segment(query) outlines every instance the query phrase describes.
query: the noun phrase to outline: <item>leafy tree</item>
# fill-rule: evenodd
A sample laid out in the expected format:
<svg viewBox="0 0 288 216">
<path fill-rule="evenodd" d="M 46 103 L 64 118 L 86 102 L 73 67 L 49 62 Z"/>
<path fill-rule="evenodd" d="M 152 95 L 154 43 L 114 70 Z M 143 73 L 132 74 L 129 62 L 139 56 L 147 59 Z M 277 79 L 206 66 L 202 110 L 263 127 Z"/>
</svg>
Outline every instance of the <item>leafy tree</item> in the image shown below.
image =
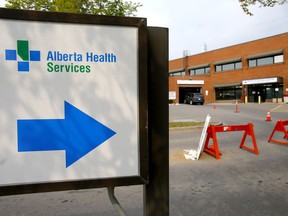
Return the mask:
<svg viewBox="0 0 288 216">
<path fill-rule="evenodd" d="M 237 0 L 239 1 L 242 8 L 245 13 L 251 16 L 254 14 L 247 8 L 251 5 L 254 5 L 259 4 L 261 8 L 262 7 L 273 7 L 277 5 L 282 5 L 286 3 L 288 3 L 288 0 Z"/>
<path fill-rule="evenodd" d="M 140 3 L 134 3 L 130 1 L 128 2 L 123 2 L 123 0 L 6 0 L 7 3 L 5 5 L 6 8 L 16 9 L 33 10 L 41 11 L 60 12 L 76 13 L 93 14 L 101 15 L 120 16 L 134 16 L 138 8 L 142 6 Z"/>
</svg>

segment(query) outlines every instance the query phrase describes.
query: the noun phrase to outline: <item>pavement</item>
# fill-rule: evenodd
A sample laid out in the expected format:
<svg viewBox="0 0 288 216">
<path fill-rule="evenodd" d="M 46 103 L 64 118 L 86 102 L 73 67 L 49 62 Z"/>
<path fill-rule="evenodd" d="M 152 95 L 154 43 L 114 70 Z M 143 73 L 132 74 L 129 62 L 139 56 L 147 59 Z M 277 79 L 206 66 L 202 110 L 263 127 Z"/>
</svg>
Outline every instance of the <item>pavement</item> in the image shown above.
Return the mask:
<svg viewBox="0 0 288 216">
<path fill-rule="evenodd" d="M 235 113 L 235 104 L 211 104 L 201 107 L 200 106 L 188 107 L 184 105 L 177 107 L 170 106 L 170 121 L 192 120 L 197 121 L 203 121 L 208 112 L 212 117 L 212 121 L 226 122 L 231 125 L 238 124 L 246 124 L 248 121 L 253 123 L 259 151 L 258 155 L 239 148 L 240 142 L 243 136 L 243 132 L 239 131 L 226 133 L 217 133 L 217 137 L 219 148 L 222 154 L 219 160 L 205 153 L 201 154 L 199 160 L 186 160 L 183 156 L 184 152 L 183 149 L 195 149 L 198 147 L 201 130 L 195 130 L 192 128 L 183 128 L 183 130 L 170 130 L 170 215 L 176 215 L 231 216 L 282 216 L 287 215 L 288 209 L 288 145 L 281 145 L 267 142 L 268 138 L 272 131 L 278 119 L 288 119 L 288 104 L 267 104 L 239 104 L 239 113 Z M 268 109 L 271 114 L 271 121 L 265 121 Z M 245 143 L 248 147 L 252 143 L 251 139 L 247 136 Z M 280 134 L 277 138 L 282 139 L 284 135 Z"/>
</svg>

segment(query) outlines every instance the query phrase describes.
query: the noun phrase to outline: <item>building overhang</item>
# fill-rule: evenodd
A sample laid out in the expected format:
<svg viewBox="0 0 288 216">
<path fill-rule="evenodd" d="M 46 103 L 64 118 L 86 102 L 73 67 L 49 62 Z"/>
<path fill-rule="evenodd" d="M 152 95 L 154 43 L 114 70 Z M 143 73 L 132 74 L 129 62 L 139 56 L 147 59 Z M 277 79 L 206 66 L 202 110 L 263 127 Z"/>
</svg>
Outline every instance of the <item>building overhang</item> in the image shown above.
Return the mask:
<svg viewBox="0 0 288 216">
<path fill-rule="evenodd" d="M 191 66 L 187 68 L 188 70 L 191 69 L 195 69 L 200 68 L 209 67 L 209 63 L 205 63 L 207 64 L 195 65 Z"/>
<path fill-rule="evenodd" d="M 283 54 L 283 49 L 278 49 L 280 50 L 275 50 L 267 52 L 255 54 L 249 55 L 248 54 L 247 59 L 251 59 L 264 57 L 268 56 L 277 55 Z"/>
<path fill-rule="evenodd" d="M 185 71 L 185 70 L 184 66 L 183 68 L 179 68 L 171 70 L 169 70 L 169 73 L 180 72 Z"/>
<path fill-rule="evenodd" d="M 219 61 L 212 63 L 215 65 L 224 64 L 228 64 L 229 63 L 241 61 L 241 57 L 237 57 L 235 58 L 227 59 Z"/>
<path fill-rule="evenodd" d="M 215 83 L 214 88 L 227 87 L 237 86 L 241 86 L 241 82 L 234 82 L 232 83 L 226 83 L 216 84 Z"/>
</svg>

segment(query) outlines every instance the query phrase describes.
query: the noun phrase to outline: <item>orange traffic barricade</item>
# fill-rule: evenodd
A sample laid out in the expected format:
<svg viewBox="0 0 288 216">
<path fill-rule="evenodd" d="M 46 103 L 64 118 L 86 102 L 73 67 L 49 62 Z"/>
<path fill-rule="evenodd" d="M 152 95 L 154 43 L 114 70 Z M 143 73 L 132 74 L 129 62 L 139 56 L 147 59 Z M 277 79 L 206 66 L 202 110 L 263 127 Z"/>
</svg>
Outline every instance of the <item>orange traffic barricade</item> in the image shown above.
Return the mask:
<svg viewBox="0 0 288 216">
<path fill-rule="evenodd" d="M 228 125 L 224 126 L 214 125 L 210 125 L 207 130 L 207 135 L 204 147 L 204 152 L 205 152 L 213 156 L 217 159 L 220 159 L 221 152 L 219 150 L 217 138 L 216 133 L 219 132 L 225 132 L 240 131 L 244 131 L 244 135 L 243 136 L 240 144 L 240 148 L 245 149 L 254 153 L 258 156 L 259 153 L 254 132 L 253 125 L 252 123 L 248 123 L 247 125 Z M 247 147 L 244 143 L 246 139 L 247 135 L 251 136 L 253 147 Z M 211 139 L 213 140 L 213 144 L 209 146 L 209 140 Z"/>
<path fill-rule="evenodd" d="M 276 123 L 276 124 L 268 140 L 268 142 L 274 142 L 280 144 L 288 144 L 288 142 L 286 142 L 282 140 L 272 139 L 275 133 L 275 132 L 279 132 L 284 134 L 283 139 L 288 139 L 288 132 L 286 128 L 285 128 L 288 124 L 288 120 L 278 120 Z"/>
</svg>

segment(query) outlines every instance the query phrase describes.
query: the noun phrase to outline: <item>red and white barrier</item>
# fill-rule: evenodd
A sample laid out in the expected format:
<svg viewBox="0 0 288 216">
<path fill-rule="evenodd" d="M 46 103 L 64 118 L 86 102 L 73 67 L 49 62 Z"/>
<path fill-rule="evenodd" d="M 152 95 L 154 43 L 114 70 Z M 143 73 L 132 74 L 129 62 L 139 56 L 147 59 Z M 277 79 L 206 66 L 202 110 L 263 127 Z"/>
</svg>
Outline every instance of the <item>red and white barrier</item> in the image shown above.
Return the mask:
<svg viewBox="0 0 288 216">
<path fill-rule="evenodd" d="M 284 134 L 283 140 L 284 139 L 288 140 L 288 130 L 285 128 L 288 124 L 288 120 L 278 120 L 276 123 L 276 124 L 268 140 L 268 142 L 274 142 L 280 144 L 288 144 L 288 141 L 286 142 L 282 140 L 272 139 L 275 134 L 275 132 L 276 132 L 280 133 L 279 132 Z"/>
<path fill-rule="evenodd" d="M 254 132 L 252 123 L 248 123 L 247 125 L 225 125 L 227 126 L 210 125 L 207 130 L 207 135 L 204 147 L 204 152 L 205 152 L 213 156 L 217 159 L 220 159 L 221 152 L 219 150 L 217 138 L 216 133 L 219 132 L 225 132 L 240 131 L 244 131 L 244 135 L 243 136 L 240 144 L 240 148 L 245 149 L 254 153 L 258 156 L 259 153 Z M 244 144 L 247 135 L 251 136 L 253 147 L 249 147 L 245 145 Z M 213 144 L 209 146 L 208 147 L 209 141 L 211 139 L 213 140 Z"/>
</svg>

